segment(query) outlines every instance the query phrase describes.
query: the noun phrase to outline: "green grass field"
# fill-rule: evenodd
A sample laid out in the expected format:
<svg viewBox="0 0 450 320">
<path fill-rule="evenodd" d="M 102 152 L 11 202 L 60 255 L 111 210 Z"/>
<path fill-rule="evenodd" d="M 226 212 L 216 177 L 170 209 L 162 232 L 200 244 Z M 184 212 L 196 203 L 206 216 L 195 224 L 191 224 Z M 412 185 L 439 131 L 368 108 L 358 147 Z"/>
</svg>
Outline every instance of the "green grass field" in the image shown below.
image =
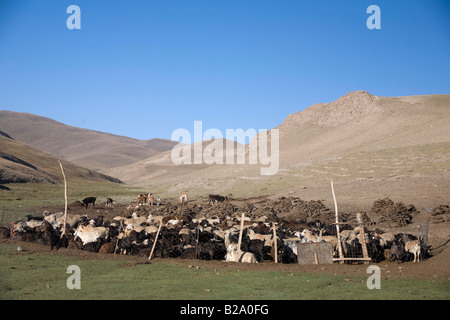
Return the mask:
<svg viewBox="0 0 450 320">
<path fill-rule="evenodd" d="M 291 300 L 314 299 L 330 300 L 341 299 L 442 299 L 446 300 L 450 298 L 450 291 L 446 280 L 425 281 L 414 279 L 390 279 L 381 281 L 381 289 L 369 290 L 366 285 L 367 275 L 356 275 L 351 277 L 339 275 L 295 273 L 276 271 L 239 271 L 235 268 L 229 269 L 189 268 L 186 262 L 180 260 L 176 262 L 153 262 L 149 264 L 133 264 L 120 260 L 84 260 L 54 252 L 46 253 L 17 252 L 17 245 L 2 243 L 0 247 L 0 300 L 16 299 L 101 300 L 117 299 L 122 300 L 247 300 Z M 77 265 L 80 269 L 81 289 L 68 289 L 66 282 L 71 275 L 66 269 L 71 265 Z"/>
<path fill-rule="evenodd" d="M 18 220 L 35 210 L 45 209 L 49 206 L 60 206 L 64 207 L 64 184 L 55 185 L 47 184 L 25 183 L 17 183 L 13 184 L 4 184 L 11 189 L 0 191 L 0 222 L 7 223 L 12 220 Z M 97 203 L 103 203 L 105 197 L 110 197 L 122 203 L 125 203 L 135 199 L 136 195 L 146 191 L 139 188 L 115 183 L 83 182 L 75 181 L 68 184 L 68 204 L 72 203 L 76 201 L 80 201 L 86 197 L 91 196 L 97 197 Z"/>
</svg>

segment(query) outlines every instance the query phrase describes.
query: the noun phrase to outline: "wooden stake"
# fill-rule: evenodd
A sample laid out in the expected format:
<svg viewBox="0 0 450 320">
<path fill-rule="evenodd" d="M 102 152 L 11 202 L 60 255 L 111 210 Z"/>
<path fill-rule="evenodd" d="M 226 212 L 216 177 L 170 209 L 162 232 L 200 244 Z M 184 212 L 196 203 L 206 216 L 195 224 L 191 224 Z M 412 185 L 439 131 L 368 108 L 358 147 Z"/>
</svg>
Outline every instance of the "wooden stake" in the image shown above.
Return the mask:
<svg viewBox="0 0 450 320">
<path fill-rule="evenodd" d="M 238 251 L 241 251 L 241 245 L 243 232 L 244 226 L 244 219 L 245 215 L 246 214 L 242 213 L 241 218 L 240 232 L 239 236 L 238 245 Z"/>
<path fill-rule="evenodd" d="M 114 251 L 114 255 L 116 255 L 116 252 L 118 247 L 119 237 L 117 237 L 116 243 Z M 120 235 L 120 231 L 122 230 L 123 223 L 123 220 L 120 221 L 119 233 Z"/>
<path fill-rule="evenodd" d="M 341 261 L 343 264 L 343 261 L 369 261 L 370 263 L 371 259 L 372 258 L 341 258 L 343 259 L 339 258 L 333 258 L 333 261 Z"/>
<path fill-rule="evenodd" d="M 318 256 L 316 252 L 314 252 L 315 263 L 317 266 L 318 262 Z"/>
<path fill-rule="evenodd" d="M 66 178 L 62 164 L 60 160 L 58 160 L 62 173 L 64 181 L 65 200 L 65 204 L 64 219 L 63 232 L 62 230 L 61 239 L 66 233 L 66 229 L 67 211 L 68 206 L 67 191 L 67 182 Z"/>
<path fill-rule="evenodd" d="M 197 229 L 196 249 L 195 255 L 196 259 L 198 259 L 198 255 L 199 239 L 199 233 L 200 231 L 199 226 L 199 222 L 196 229 Z"/>
<path fill-rule="evenodd" d="M 368 254 L 368 250 L 367 245 L 365 232 L 363 223 L 362 222 L 362 217 L 361 213 L 357 213 L 357 220 L 359 223 L 360 232 L 359 235 L 359 242 L 360 242 L 362 246 L 363 256 L 364 259 L 369 259 L 363 262 L 366 264 L 371 260 L 370 259 Z"/>
<path fill-rule="evenodd" d="M 338 214 L 338 210 L 336 198 L 334 190 L 333 181 L 332 179 L 331 182 L 331 186 L 333 197 L 334 202 L 335 206 L 335 218 L 337 234 L 338 246 L 339 255 L 340 259 L 342 259 L 344 258 L 343 253 L 340 236 L 340 231 Z M 341 260 L 340 263 L 345 263 L 343 262 L 345 261 Z"/>
<path fill-rule="evenodd" d="M 152 249 L 149 257 L 148 260 L 151 260 L 156 244 L 162 225 L 162 222 L 161 222 L 156 235 Z"/>
<path fill-rule="evenodd" d="M 276 226 L 274 222 L 273 225 L 273 234 L 274 240 L 272 241 L 274 241 L 275 257 L 275 263 L 278 263 L 277 246 L 277 241 L 276 230 Z"/>
</svg>

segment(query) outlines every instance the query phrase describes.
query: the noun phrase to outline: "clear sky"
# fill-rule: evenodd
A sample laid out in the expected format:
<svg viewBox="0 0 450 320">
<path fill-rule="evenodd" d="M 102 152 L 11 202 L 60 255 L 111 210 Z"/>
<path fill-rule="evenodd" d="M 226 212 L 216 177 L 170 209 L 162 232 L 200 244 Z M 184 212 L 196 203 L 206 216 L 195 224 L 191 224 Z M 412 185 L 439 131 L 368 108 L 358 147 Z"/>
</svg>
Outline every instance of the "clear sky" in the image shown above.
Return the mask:
<svg viewBox="0 0 450 320">
<path fill-rule="evenodd" d="M 443 0 L 198 0 L 118 1 L 107 0 L 0 0 L 0 110 L 27 112 L 47 117 L 70 125 L 142 139 L 169 138 L 177 127 L 192 130 L 195 119 L 203 121 L 203 129 L 270 129 L 280 124 L 287 115 L 317 103 L 333 101 L 350 91 L 361 90 L 380 96 L 396 96 L 450 93 L 450 1 Z M 81 8 L 81 30 L 69 30 L 66 25 L 68 6 L 74 4 Z M 365 12 L 372 3 L 381 8 L 381 30 L 369 30 L 365 22 L 371 15 Z"/>
</svg>

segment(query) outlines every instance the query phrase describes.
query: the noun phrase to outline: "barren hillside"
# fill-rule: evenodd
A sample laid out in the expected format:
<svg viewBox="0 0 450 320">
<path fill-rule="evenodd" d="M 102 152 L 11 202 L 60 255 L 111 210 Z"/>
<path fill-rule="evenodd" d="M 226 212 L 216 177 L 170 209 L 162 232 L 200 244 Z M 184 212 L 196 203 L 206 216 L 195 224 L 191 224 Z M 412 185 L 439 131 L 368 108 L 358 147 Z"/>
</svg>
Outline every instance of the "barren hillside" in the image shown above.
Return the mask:
<svg viewBox="0 0 450 320">
<path fill-rule="evenodd" d="M 62 175 L 58 161 L 60 158 L 30 146 L 24 143 L 14 140 L 3 135 L 0 135 L 0 183 L 5 183 L 20 182 L 18 183 L 31 182 L 58 183 L 63 181 Z M 77 180 L 105 181 L 120 182 L 119 180 L 111 177 L 76 165 L 66 160 L 61 160 L 63 164 L 66 177 L 72 181 Z"/>
<path fill-rule="evenodd" d="M 31 114 L 7 111 L 0 111 L 0 130 L 5 132 L 18 141 L 21 141 L 34 147 L 48 152 L 84 167 L 96 170 L 126 165 L 149 157 L 170 149 L 176 144 L 172 141 L 161 139 L 139 140 L 121 136 L 66 125 L 48 118 Z"/>
</svg>

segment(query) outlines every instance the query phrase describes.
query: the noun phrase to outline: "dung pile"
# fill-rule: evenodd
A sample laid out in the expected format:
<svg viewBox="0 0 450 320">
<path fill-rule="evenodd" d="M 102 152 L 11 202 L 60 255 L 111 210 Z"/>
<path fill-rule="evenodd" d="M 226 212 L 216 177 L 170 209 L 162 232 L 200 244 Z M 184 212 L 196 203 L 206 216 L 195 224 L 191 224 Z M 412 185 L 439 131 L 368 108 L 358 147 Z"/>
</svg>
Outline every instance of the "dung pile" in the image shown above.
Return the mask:
<svg viewBox="0 0 450 320">
<path fill-rule="evenodd" d="M 385 225 L 391 228 L 402 227 L 407 225 L 411 223 L 414 216 L 418 214 L 418 212 L 414 206 L 415 205 L 407 205 L 407 206 L 400 202 L 396 203 L 392 200 L 388 198 L 380 199 L 375 201 L 370 211 L 369 215 L 372 221 L 378 224 Z"/>
<path fill-rule="evenodd" d="M 319 200 L 305 201 L 297 198 L 293 198 L 287 199 L 281 199 L 279 204 L 274 206 L 275 210 L 281 207 L 284 212 L 285 209 L 288 213 L 284 219 L 299 222 L 308 222 L 316 220 L 320 220 L 326 222 L 330 222 L 334 221 L 335 217 L 333 213 Z M 289 200 L 291 206 L 289 207 L 285 200 Z"/>
<path fill-rule="evenodd" d="M 445 222 L 450 220 L 450 206 L 448 205 L 442 205 L 432 209 L 432 210 L 430 213 L 432 217 L 431 220 L 434 223 L 438 223 Z"/>
</svg>

